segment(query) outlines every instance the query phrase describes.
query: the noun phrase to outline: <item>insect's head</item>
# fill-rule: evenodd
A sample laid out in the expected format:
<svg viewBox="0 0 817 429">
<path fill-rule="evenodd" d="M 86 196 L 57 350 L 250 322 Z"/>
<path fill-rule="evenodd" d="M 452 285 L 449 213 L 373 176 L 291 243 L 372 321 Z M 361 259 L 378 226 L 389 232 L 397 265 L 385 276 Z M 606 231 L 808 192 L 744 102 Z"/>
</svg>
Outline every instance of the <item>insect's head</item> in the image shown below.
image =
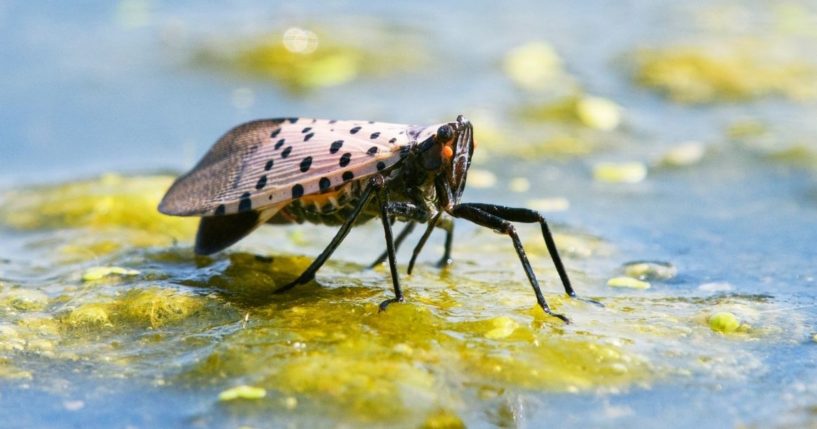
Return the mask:
<svg viewBox="0 0 817 429">
<path fill-rule="evenodd" d="M 458 198 L 464 190 L 467 174 L 474 148 L 472 125 L 460 115 L 456 121 L 441 125 L 432 136 L 421 145 L 421 152 L 423 167 L 429 171 L 438 171 L 444 178 L 451 190 L 454 197 Z"/>
</svg>

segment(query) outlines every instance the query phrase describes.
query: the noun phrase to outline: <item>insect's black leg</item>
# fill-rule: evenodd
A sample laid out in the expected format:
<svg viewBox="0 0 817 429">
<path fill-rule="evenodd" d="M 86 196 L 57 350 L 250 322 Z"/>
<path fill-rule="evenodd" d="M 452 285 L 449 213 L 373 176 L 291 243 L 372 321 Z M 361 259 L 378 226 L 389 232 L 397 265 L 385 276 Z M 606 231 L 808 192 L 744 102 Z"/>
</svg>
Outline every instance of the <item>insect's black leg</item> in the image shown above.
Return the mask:
<svg viewBox="0 0 817 429">
<path fill-rule="evenodd" d="M 514 208 L 490 204 L 474 203 L 463 203 L 462 205 L 474 207 L 484 212 L 489 213 L 509 221 L 528 223 L 539 223 L 541 228 L 545 243 L 567 294 L 572 297 L 576 296 L 566 271 L 557 250 L 554 239 L 546 222 L 543 216 L 537 211 L 525 208 Z"/>
<path fill-rule="evenodd" d="M 385 192 L 380 191 L 377 196 L 381 213 L 381 218 L 383 226 L 389 263 L 395 295 L 395 298 L 384 300 L 379 307 L 380 311 L 384 311 L 390 303 L 403 302 L 403 296 L 399 281 L 399 274 L 397 269 L 395 257 L 396 248 L 392 235 L 391 224 L 389 220 L 388 198 Z"/>
<path fill-rule="evenodd" d="M 428 224 L 426 229 L 423 234 L 421 238 L 415 247 L 407 269 L 407 274 L 411 274 L 417 258 L 440 218 L 442 214 L 441 210 Z"/>
<path fill-rule="evenodd" d="M 409 221 L 394 240 L 395 251 L 397 251 L 402 243 L 408 235 L 412 234 L 417 222 Z M 388 252 L 386 249 L 370 266 L 370 269 L 384 262 L 388 256 Z"/>
<path fill-rule="evenodd" d="M 558 318 L 567 323 L 570 323 L 568 318 L 563 315 L 555 313 L 551 310 L 542 294 L 538 281 L 532 269 L 515 228 L 509 221 L 487 212 L 472 204 L 460 204 L 452 207 L 451 214 L 456 217 L 465 219 L 482 226 L 494 229 L 495 231 L 506 234 L 510 236 L 523 267 L 536 296 L 537 301 L 540 306 L 546 313 Z"/>
<path fill-rule="evenodd" d="M 300 276 L 293 281 L 276 290 L 275 293 L 280 293 L 300 284 L 305 284 L 314 278 L 315 274 L 328 259 L 346 236 L 362 210 L 368 203 L 373 196 L 373 192 L 383 187 L 384 179 L 382 175 L 375 175 L 370 179 L 369 184 L 361 196 L 357 205 L 328 245 L 321 253 Z M 388 223 L 388 217 L 383 220 Z"/>
<path fill-rule="evenodd" d="M 429 223 L 426 230 L 420 240 L 415 247 L 413 251 L 412 257 L 408 266 L 408 274 L 411 274 L 417 258 L 434 228 L 439 227 L 443 229 L 446 233 L 444 252 L 442 258 L 438 261 L 437 266 L 441 268 L 449 265 L 452 263 L 451 254 L 451 248 L 453 240 L 453 228 L 454 224 L 452 220 L 447 217 L 440 220 L 443 212 L 439 212 Z"/>
<path fill-rule="evenodd" d="M 451 250 L 453 242 L 453 232 L 454 224 L 453 220 L 447 217 L 442 220 L 442 228 L 446 233 L 444 248 L 444 253 L 441 259 L 437 264 L 438 267 L 444 267 L 449 265 L 453 262 L 451 258 Z"/>
</svg>

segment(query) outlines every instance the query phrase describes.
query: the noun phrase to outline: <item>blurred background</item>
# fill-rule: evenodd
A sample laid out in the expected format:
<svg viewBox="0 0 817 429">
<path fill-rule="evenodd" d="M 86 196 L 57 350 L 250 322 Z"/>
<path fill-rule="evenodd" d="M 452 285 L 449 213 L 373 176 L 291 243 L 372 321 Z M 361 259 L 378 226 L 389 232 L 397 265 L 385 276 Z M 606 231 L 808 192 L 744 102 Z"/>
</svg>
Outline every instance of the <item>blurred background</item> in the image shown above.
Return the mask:
<svg viewBox="0 0 817 429">
<path fill-rule="evenodd" d="M 449 121 L 462 113 L 474 124 L 478 145 L 465 199 L 536 208 L 554 220 L 580 293 L 608 300 L 609 314 L 565 304 L 599 343 L 613 343 L 649 362 L 649 377 L 615 386 L 592 382 L 575 392 L 570 383 L 544 387 L 505 380 L 495 388 L 526 391 L 495 410 L 472 385 L 458 386 L 466 392 L 442 408 L 458 410 L 459 417 L 441 421 L 480 426 L 528 426 L 572 412 L 564 426 L 698 426 L 801 427 L 814 424 L 817 396 L 814 277 L 817 243 L 817 2 L 720 1 L 438 2 L 420 5 L 411 1 L 229 2 L 123 0 L 112 2 L 0 2 L 0 220 L 0 295 L 7 335 L 42 335 L 23 322 L 31 313 L 60 322 L 83 302 L 68 300 L 84 271 L 97 265 L 130 267 L 145 275 L 125 286 L 136 288 L 147 282 L 177 291 L 213 282 L 150 246 L 189 245 L 195 226 L 169 227 L 152 209 L 168 182 L 142 182 L 156 175 L 176 175 L 189 169 L 226 129 L 250 119 L 294 116 L 427 124 Z M 17 369 L 0 372 L 15 382 L 0 390 L 0 404 L 22 406 L 25 425 L 46 426 L 43 410 L 74 423 L 106 424 L 117 414 L 77 414 L 104 403 L 104 397 L 82 395 L 102 385 L 115 396 L 113 408 L 138 427 L 167 417 L 170 426 L 258 424 L 269 410 L 240 409 L 250 415 L 249 423 L 230 411 L 208 409 L 213 393 L 169 391 L 160 387 L 110 386 L 110 374 L 76 380 L 63 390 L 38 390 L 37 383 L 63 379 L 75 364 L 56 369 L 39 348 L 6 346 L 1 357 Z M 494 272 L 481 270 L 475 249 L 492 254 L 517 284 L 523 276 L 503 239 L 458 224 L 458 264 L 451 275 L 491 283 L 509 280 Z M 332 234 L 329 229 L 290 229 L 284 244 L 270 244 L 274 231 L 239 246 L 250 253 L 315 255 Z M 332 288 L 380 252 L 354 233 L 325 277 Z M 220 336 L 181 359 L 168 347 L 137 361 L 136 380 L 151 380 L 160 355 L 187 377 L 193 362 L 211 352 Z M 98 353 L 97 344 L 66 342 L 56 327 L 52 348 L 86 360 Z M 287 402 L 272 415 L 287 415 L 282 424 L 306 424 L 316 413 L 346 422 L 344 415 L 292 411 Z M 119 227 L 166 234 L 148 239 L 125 235 L 89 243 L 87 236 L 104 236 Z M 245 261 L 223 256 L 207 272 L 229 277 L 229 266 L 248 266 Z M 559 288 L 540 249 L 538 266 L 552 294 Z M 132 390 L 154 394 L 158 398 L 126 411 Z M 425 261 L 430 277 L 417 282 L 416 289 L 440 283 L 429 264 L 439 256 L 432 250 Z M 387 283 L 363 273 L 363 285 L 386 294 Z M 44 360 L 39 371 L 20 363 L 25 352 Z M 735 322 L 711 322 L 714 313 L 729 313 Z M 390 422 L 414 427 L 424 421 L 408 417 Z M 21 299 L 42 300 L 33 310 L 16 304 Z M 165 399 L 178 408 L 152 413 Z M 507 306 L 491 307 L 484 314 L 498 317 Z M 469 317 L 438 309 L 446 320 Z M 114 342 L 145 333 L 115 333 Z M 118 283 L 105 290 L 114 295 L 126 287 Z M 71 245 L 72 257 L 52 252 Z M 525 305 L 528 291 L 516 285 Z M 384 422 L 365 413 L 364 422 Z M 19 290 L 40 291 L 35 299 Z M 178 260 L 193 260 L 185 249 Z M 14 403 L 18 394 L 31 404 Z M 488 354 L 504 349 L 490 344 Z"/>
</svg>

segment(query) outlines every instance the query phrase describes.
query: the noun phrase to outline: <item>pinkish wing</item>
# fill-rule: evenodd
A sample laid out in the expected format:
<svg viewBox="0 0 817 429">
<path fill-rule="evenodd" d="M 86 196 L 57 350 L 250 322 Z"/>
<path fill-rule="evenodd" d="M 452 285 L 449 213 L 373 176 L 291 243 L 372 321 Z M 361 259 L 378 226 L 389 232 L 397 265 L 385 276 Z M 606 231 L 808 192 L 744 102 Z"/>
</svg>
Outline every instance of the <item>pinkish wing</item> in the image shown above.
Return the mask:
<svg viewBox="0 0 817 429">
<path fill-rule="evenodd" d="M 392 166 L 401 159 L 401 150 L 406 151 L 415 141 L 420 141 L 433 133 L 434 127 L 417 127 L 401 124 L 359 121 L 338 121 L 298 118 L 253 121 L 237 126 L 225 134 L 190 172 L 176 180 L 160 203 L 159 210 L 166 214 L 206 216 L 235 213 L 281 206 L 298 197 L 320 193 L 350 181 L 366 177 Z"/>
</svg>

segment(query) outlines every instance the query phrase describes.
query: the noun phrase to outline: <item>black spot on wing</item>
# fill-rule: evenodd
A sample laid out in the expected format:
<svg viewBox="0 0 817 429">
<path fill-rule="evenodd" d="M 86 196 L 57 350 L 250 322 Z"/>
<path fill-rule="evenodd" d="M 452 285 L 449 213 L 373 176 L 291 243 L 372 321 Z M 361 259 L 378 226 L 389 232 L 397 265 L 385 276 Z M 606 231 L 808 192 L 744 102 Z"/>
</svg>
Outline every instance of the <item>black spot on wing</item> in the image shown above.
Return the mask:
<svg viewBox="0 0 817 429">
<path fill-rule="evenodd" d="M 378 162 L 376 166 L 378 171 L 381 171 L 386 168 L 386 164 L 384 162 L 380 161 L 381 162 Z"/>
<path fill-rule="evenodd" d="M 345 167 L 350 163 L 352 154 L 348 152 L 342 155 L 339 161 L 339 166 L 341 167 Z"/>
<path fill-rule="evenodd" d="M 342 179 L 345 181 L 349 181 L 353 179 L 354 177 L 354 173 L 350 171 L 345 171 L 342 176 Z"/>
<path fill-rule="evenodd" d="M 304 138 L 304 142 L 309 141 L 314 135 L 314 133 L 311 133 L 307 134 Z"/>
<path fill-rule="evenodd" d="M 288 146 L 282 151 L 281 156 L 283 158 L 287 158 L 290 154 L 292 150 L 292 146 Z"/>
<path fill-rule="evenodd" d="M 262 175 L 259 179 L 256 185 L 256 189 L 259 190 L 263 189 L 266 186 L 267 182 L 267 177 L 266 175 Z"/>
<path fill-rule="evenodd" d="M 304 193 L 304 189 L 302 185 L 300 184 L 296 184 L 291 188 L 292 198 L 295 199 L 300 198 Z"/>
<path fill-rule="evenodd" d="M 357 127 L 353 127 L 350 131 L 351 134 L 355 134 L 361 130 L 361 127 L 359 126 L 355 126 Z"/>
<path fill-rule="evenodd" d="M 337 153 L 343 145 L 344 141 L 342 140 L 335 140 L 330 146 L 330 153 L 333 154 Z"/>
<path fill-rule="evenodd" d="M 302 130 L 302 133 L 306 134 L 307 133 L 312 129 L 311 127 L 307 127 Z"/>
<path fill-rule="evenodd" d="M 373 146 L 367 150 L 367 154 L 371 156 L 373 156 L 377 154 L 378 150 L 379 150 L 377 146 Z"/>
<path fill-rule="evenodd" d="M 246 192 L 241 196 L 238 208 L 239 213 L 248 211 L 252 209 L 252 202 L 250 198 L 250 192 Z"/>
<path fill-rule="evenodd" d="M 370 135 L 370 139 L 375 139 L 379 137 L 380 136 L 380 132 L 375 132 Z"/>
<path fill-rule="evenodd" d="M 274 139 L 275 138 L 278 136 L 281 131 L 281 130 L 280 126 L 273 131 L 271 132 L 270 137 Z"/>
<path fill-rule="evenodd" d="M 302 160 L 299 167 L 301 172 L 306 172 L 310 169 L 312 162 L 312 156 L 308 156 Z"/>
<path fill-rule="evenodd" d="M 283 138 L 279 140 L 278 140 L 275 145 L 274 148 L 276 150 L 280 149 L 285 143 L 285 139 Z"/>
<path fill-rule="evenodd" d="M 274 164 L 274 161 L 271 159 L 269 160 L 268 160 L 264 167 L 265 171 L 270 171 Z"/>
<path fill-rule="evenodd" d="M 331 180 L 325 177 L 322 177 L 319 182 L 319 187 L 321 192 L 325 191 L 329 189 L 331 185 Z"/>
</svg>

